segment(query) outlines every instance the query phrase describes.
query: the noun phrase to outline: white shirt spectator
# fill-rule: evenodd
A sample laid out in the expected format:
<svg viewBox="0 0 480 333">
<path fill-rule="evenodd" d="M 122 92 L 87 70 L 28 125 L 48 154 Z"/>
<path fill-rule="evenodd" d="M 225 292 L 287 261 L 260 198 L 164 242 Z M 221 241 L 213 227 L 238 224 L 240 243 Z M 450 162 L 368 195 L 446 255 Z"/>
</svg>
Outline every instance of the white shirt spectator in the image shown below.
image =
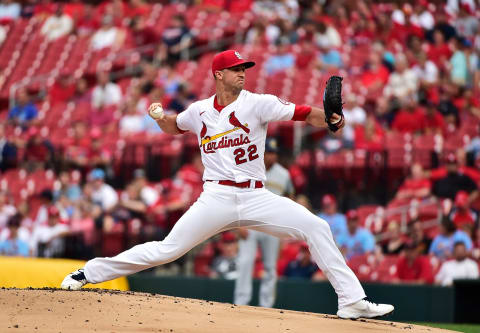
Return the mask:
<svg viewBox="0 0 480 333">
<path fill-rule="evenodd" d="M 431 61 L 427 60 L 424 66 L 420 66 L 419 64 L 415 65 L 412 69 L 418 81 L 419 80 L 424 81 L 430 84 L 433 84 L 437 82 L 438 78 L 438 69 L 436 65 Z"/>
<path fill-rule="evenodd" d="M 393 22 L 398 24 L 401 25 L 405 25 L 405 17 L 404 12 L 400 9 L 395 9 L 392 13 L 392 14 L 391 18 Z"/>
<path fill-rule="evenodd" d="M 0 19 L 15 19 L 19 17 L 20 16 L 21 8 L 20 4 L 14 2 L 12 3 L 8 3 L 10 1 L 5 1 L 6 3 L 1 3 L 0 6 Z"/>
<path fill-rule="evenodd" d="M 27 243 L 28 244 L 31 240 L 30 233 L 28 229 L 22 226 L 18 229 L 17 234 L 17 238 Z M 6 240 L 10 237 L 10 232 L 9 228 L 4 228 L 0 233 L 0 242 L 2 242 Z"/>
<path fill-rule="evenodd" d="M 401 73 L 397 72 L 393 72 L 390 76 L 387 84 L 384 89 L 384 95 L 389 96 L 394 96 L 398 98 L 404 97 L 410 94 L 417 89 L 417 77 L 415 73 L 410 69 L 406 69 Z"/>
<path fill-rule="evenodd" d="M 443 286 L 447 286 L 452 285 L 454 279 L 475 279 L 479 278 L 479 273 L 478 266 L 476 262 L 468 258 L 461 261 L 453 260 L 444 262 L 441 267 L 435 278 L 435 281 Z"/>
<path fill-rule="evenodd" d="M 435 21 L 433 16 L 428 10 L 424 10 L 420 15 L 413 14 L 410 18 L 410 22 L 414 25 L 423 28 L 427 30 L 431 30 L 434 26 L 435 25 Z"/>
<path fill-rule="evenodd" d="M 356 106 L 351 109 L 344 109 L 343 111 L 346 122 L 346 124 L 343 130 L 343 135 L 344 139 L 350 141 L 354 141 L 354 125 L 361 125 L 365 123 L 366 119 L 366 112 L 361 106 Z"/>
<path fill-rule="evenodd" d="M 91 196 L 93 202 L 99 204 L 105 212 L 106 211 L 107 211 L 114 207 L 118 202 L 118 195 L 116 191 L 109 185 L 104 183 L 101 187 L 97 190 L 94 189 Z"/>
<path fill-rule="evenodd" d="M 337 30 L 331 26 L 327 26 L 325 33 L 322 34 L 318 33 L 315 36 L 315 44 L 320 47 L 331 48 L 335 48 L 340 47 L 342 43 L 340 34 L 339 34 Z"/>
<path fill-rule="evenodd" d="M 159 199 L 159 195 L 157 191 L 153 188 L 148 186 L 144 186 L 141 190 L 140 193 L 140 197 L 143 202 L 149 207 L 150 207 L 155 204 L 158 200 Z"/>
<path fill-rule="evenodd" d="M 144 131 L 144 116 L 140 115 L 132 115 L 128 114 L 123 116 L 120 120 L 119 125 L 120 133 L 123 135 L 133 134 L 138 133 Z"/>
<path fill-rule="evenodd" d="M 65 14 L 61 15 L 62 16 L 53 15 L 48 18 L 43 25 L 41 29 L 41 33 L 50 41 L 52 41 L 68 34 L 72 31 L 73 25 L 73 21 L 71 17 Z"/>
<path fill-rule="evenodd" d="M 104 86 L 98 85 L 93 89 L 92 96 L 92 105 L 96 108 L 103 106 L 107 106 L 119 104 L 122 98 L 121 88 L 116 84 L 112 82 L 107 82 Z"/>
<path fill-rule="evenodd" d="M 57 237 L 69 231 L 69 228 L 66 224 L 58 223 L 53 226 L 46 225 L 42 225 L 36 226 L 33 231 L 32 236 L 30 240 L 30 246 L 35 257 L 37 255 L 38 247 L 39 243 L 48 243 L 44 255 L 50 258 L 51 254 L 60 252 L 63 250 L 64 244 L 63 239 Z"/>
<path fill-rule="evenodd" d="M 118 28 L 114 27 L 111 27 L 107 29 L 99 29 L 93 36 L 91 42 L 91 47 L 95 50 L 99 50 L 104 48 L 111 47 L 113 46 L 118 36 L 119 32 Z"/>
<path fill-rule="evenodd" d="M 15 207 L 11 205 L 6 204 L 1 207 L 0 208 L 0 230 L 1 230 L 6 227 L 9 217 L 13 216 L 16 212 L 16 208 Z"/>
</svg>

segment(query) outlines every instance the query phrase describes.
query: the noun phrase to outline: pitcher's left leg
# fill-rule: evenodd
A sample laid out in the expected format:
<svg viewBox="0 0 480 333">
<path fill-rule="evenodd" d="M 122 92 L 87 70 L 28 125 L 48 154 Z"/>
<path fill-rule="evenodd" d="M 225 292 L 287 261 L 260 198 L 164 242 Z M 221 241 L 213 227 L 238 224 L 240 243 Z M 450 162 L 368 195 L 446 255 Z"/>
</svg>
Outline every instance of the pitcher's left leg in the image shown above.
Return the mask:
<svg viewBox="0 0 480 333">
<path fill-rule="evenodd" d="M 358 279 L 347 265 L 335 243 L 329 226 L 327 222 L 314 215 L 302 206 L 289 199 L 281 197 L 262 189 L 242 193 L 241 198 L 242 209 L 240 213 L 241 220 L 252 221 L 243 223 L 264 232 L 277 236 L 303 240 L 307 242 L 314 260 L 327 277 L 338 295 L 338 305 L 340 309 L 350 304 L 356 303 L 366 297 L 365 293 Z M 256 225 L 254 221 L 259 221 Z"/>
</svg>

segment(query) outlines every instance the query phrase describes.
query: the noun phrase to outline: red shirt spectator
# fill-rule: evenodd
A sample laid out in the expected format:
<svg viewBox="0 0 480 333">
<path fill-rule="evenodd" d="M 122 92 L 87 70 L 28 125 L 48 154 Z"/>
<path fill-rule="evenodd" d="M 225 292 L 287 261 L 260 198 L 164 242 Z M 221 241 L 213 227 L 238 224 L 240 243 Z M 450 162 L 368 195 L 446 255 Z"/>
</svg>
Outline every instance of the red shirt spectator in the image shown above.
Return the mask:
<svg viewBox="0 0 480 333">
<path fill-rule="evenodd" d="M 49 97 L 51 105 L 55 104 L 69 101 L 75 93 L 75 84 L 70 80 L 70 76 L 67 74 L 61 74 L 58 80 L 54 83 L 49 92 Z"/>
<path fill-rule="evenodd" d="M 419 283 L 429 283 L 429 284 L 433 282 L 433 274 L 431 265 L 428 256 L 420 256 L 416 253 L 415 244 L 412 242 L 406 244 L 413 244 L 413 249 L 410 245 L 406 245 L 405 256 L 400 257 L 397 263 L 397 276 L 400 281 Z"/>
<path fill-rule="evenodd" d="M 356 149 L 364 149 L 372 151 L 378 151 L 383 149 L 383 145 L 385 136 L 385 132 L 380 124 L 378 123 L 373 115 L 369 115 L 366 121 L 364 126 L 356 126 L 354 130 L 354 140 Z"/>
<path fill-rule="evenodd" d="M 478 214 L 470 208 L 469 198 L 469 194 L 465 191 L 459 191 L 455 197 L 454 207 L 449 215 L 450 220 L 454 223 L 457 229 L 468 229 L 465 231 L 474 227 L 478 219 Z"/>
<path fill-rule="evenodd" d="M 421 109 L 417 108 L 412 109 L 403 109 L 399 111 L 396 115 L 392 124 L 392 129 L 393 129 L 401 133 L 414 133 L 422 131 L 425 127 L 424 119 L 425 119 L 424 115 Z"/>
<path fill-rule="evenodd" d="M 444 119 L 441 113 L 436 110 L 433 106 L 428 106 L 424 116 L 423 122 L 424 124 L 425 133 L 430 134 L 430 133 L 434 133 L 445 134 L 446 132 L 446 127 Z"/>
<path fill-rule="evenodd" d="M 416 163 L 411 166 L 410 173 L 410 177 L 406 179 L 400 187 L 395 198 L 400 199 L 405 199 L 409 200 L 415 198 L 423 198 L 429 196 L 431 192 L 432 185 L 431 181 L 424 176 L 424 172 L 423 168 L 420 163 Z"/>
</svg>

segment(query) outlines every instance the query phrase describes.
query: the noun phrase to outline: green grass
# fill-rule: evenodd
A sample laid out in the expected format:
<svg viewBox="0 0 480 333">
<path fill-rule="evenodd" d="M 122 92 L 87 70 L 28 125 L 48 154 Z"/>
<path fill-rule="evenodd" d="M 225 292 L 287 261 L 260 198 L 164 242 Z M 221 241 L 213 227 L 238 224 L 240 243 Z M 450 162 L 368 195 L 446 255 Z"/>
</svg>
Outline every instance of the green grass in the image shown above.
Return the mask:
<svg viewBox="0 0 480 333">
<path fill-rule="evenodd" d="M 480 325 L 476 324 L 467 324 L 445 323 L 435 323 L 421 322 L 417 322 L 419 323 L 414 323 L 412 324 L 427 326 L 445 329 L 461 332 L 468 333 L 480 333 Z"/>
</svg>

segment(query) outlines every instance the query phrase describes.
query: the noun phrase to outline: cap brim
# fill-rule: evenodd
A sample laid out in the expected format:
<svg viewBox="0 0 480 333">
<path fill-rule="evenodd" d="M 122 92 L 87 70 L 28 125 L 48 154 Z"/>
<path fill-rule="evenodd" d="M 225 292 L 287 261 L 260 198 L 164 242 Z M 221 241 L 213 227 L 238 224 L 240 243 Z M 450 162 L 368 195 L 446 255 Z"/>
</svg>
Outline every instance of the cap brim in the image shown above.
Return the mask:
<svg viewBox="0 0 480 333">
<path fill-rule="evenodd" d="M 255 62 L 251 61 L 247 61 L 241 60 L 228 67 L 226 69 L 234 67 L 241 65 L 244 65 L 245 67 L 245 69 L 251 68 L 251 67 L 255 66 Z"/>
</svg>

